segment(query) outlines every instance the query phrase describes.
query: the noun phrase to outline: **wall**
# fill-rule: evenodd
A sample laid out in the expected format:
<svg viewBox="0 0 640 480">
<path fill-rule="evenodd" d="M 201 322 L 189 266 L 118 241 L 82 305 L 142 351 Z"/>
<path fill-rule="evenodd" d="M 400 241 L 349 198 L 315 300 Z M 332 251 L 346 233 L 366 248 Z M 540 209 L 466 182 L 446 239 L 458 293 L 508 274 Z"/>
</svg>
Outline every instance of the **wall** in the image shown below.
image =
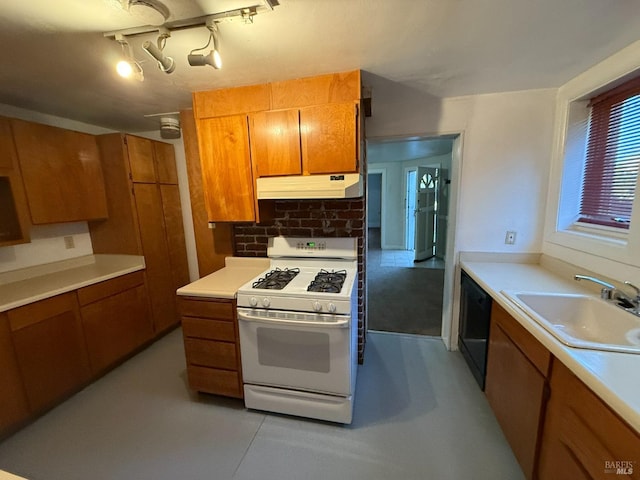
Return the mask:
<svg viewBox="0 0 640 480">
<path fill-rule="evenodd" d="M 546 89 L 479 95 L 440 99 L 369 73 L 363 75 L 363 83 L 373 88 L 373 116 L 367 119 L 367 138 L 385 138 L 410 135 L 429 136 L 460 133 L 459 147 L 454 144 L 451 191 L 452 195 L 446 261 L 449 267 L 457 265 L 459 251 L 524 252 L 540 252 L 542 248 L 542 237 L 551 151 L 555 96 L 556 89 Z M 443 310 L 443 341 L 451 348 L 456 348 L 459 274 L 454 268 L 448 268 L 445 274 L 445 304 Z M 518 231 L 515 245 L 504 245 L 504 235 L 507 230 Z"/>
<path fill-rule="evenodd" d="M 384 213 L 382 238 L 383 240 L 382 249 L 405 249 L 406 241 L 405 237 L 406 223 L 406 206 L 405 202 L 406 188 L 405 175 L 408 168 L 415 168 L 419 166 L 440 165 L 444 168 L 451 169 L 451 154 L 400 161 L 378 161 L 374 163 L 369 163 L 369 172 L 384 170 L 386 179 L 386 188 L 382 195 L 384 206 Z"/>
<path fill-rule="evenodd" d="M 75 223 L 33 226 L 31 230 L 31 243 L 5 247 L 0 247 L 0 272 L 4 272 L 57 261 L 88 255 L 93 253 L 87 222 Z M 16 118 L 93 134 L 100 134 L 113 132 L 103 128 L 71 120 L 6 105 L 0 104 L 0 115 L 12 118 Z M 76 247 L 72 249 L 65 249 L 64 236 L 72 236 Z"/>
<path fill-rule="evenodd" d="M 370 169 L 368 176 L 367 185 L 367 228 L 381 228 L 381 206 L 382 184 L 382 174 L 378 173 L 372 173 Z"/>
</svg>

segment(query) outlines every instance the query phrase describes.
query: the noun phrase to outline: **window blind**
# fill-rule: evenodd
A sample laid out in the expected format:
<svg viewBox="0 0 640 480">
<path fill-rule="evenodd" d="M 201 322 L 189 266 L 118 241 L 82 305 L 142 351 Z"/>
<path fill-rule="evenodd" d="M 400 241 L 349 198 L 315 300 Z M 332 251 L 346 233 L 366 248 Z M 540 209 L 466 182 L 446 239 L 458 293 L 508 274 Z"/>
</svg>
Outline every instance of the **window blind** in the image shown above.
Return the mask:
<svg viewBox="0 0 640 480">
<path fill-rule="evenodd" d="M 579 221 L 625 229 L 629 228 L 640 162 L 640 78 L 636 78 L 602 94 L 591 100 L 591 114 L 586 161 L 582 186 Z"/>
</svg>

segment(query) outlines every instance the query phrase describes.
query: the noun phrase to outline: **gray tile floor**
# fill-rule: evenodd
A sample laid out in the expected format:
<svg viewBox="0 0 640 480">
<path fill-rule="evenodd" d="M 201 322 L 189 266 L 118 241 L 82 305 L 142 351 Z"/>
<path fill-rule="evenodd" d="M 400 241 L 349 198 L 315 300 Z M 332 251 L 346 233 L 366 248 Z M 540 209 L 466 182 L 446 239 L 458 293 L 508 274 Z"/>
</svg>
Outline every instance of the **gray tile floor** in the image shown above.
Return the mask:
<svg viewBox="0 0 640 480">
<path fill-rule="evenodd" d="M 337 479 L 517 479 L 524 478 L 486 402 L 458 352 L 447 352 L 439 339 L 408 335 L 369 333 L 364 366 L 360 366 L 353 425 L 347 426 L 246 410 L 240 401 L 191 393 L 186 386 L 181 332 L 177 330 L 21 431 L 0 444 L 0 468 L 36 480 L 143 480 L 258 479 L 262 480 Z"/>
</svg>

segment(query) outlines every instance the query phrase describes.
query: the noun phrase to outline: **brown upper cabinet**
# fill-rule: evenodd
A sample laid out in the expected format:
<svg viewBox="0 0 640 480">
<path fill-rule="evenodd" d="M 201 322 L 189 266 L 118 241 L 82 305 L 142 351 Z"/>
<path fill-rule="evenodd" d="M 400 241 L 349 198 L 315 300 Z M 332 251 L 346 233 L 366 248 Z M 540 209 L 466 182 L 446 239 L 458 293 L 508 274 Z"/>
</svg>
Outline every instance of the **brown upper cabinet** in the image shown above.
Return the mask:
<svg viewBox="0 0 640 480">
<path fill-rule="evenodd" d="M 105 188 L 99 153 L 95 136 L 88 134 L 20 120 L 12 119 L 11 124 L 18 158 L 33 224 L 44 224 L 79 221 L 104 218 L 108 216 Z"/>
<path fill-rule="evenodd" d="M 259 112 L 250 115 L 251 156 L 256 177 L 308 174 L 356 172 L 358 167 L 358 106 L 352 102 L 311 106 L 299 109 Z"/>
<path fill-rule="evenodd" d="M 209 221 L 259 221 L 260 217 L 255 196 L 255 179 L 262 176 L 307 175 L 327 173 L 349 173 L 358 172 L 362 123 L 359 114 L 361 94 L 360 71 L 331 74 L 253 86 L 194 93 L 193 97 L 204 193 Z"/>
<path fill-rule="evenodd" d="M 5 246 L 29 242 L 30 238 L 29 230 L 30 226 L 29 217 L 29 211 L 21 174 L 19 168 L 10 124 L 8 119 L 0 118 L 0 203 L 1 207 L 0 212 L 0 246 Z"/>
</svg>

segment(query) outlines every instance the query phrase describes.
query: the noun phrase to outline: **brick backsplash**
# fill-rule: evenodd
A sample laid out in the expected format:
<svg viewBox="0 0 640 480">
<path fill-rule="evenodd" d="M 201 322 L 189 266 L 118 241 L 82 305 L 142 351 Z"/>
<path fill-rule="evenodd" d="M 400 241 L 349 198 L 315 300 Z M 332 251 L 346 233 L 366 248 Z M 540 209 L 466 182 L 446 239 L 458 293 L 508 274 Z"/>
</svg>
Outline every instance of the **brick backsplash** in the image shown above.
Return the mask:
<svg viewBox="0 0 640 480">
<path fill-rule="evenodd" d="M 235 255 L 240 256 L 266 257 L 268 238 L 274 236 L 309 237 L 354 237 L 358 239 L 358 362 L 363 363 L 366 338 L 365 315 L 365 301 L 366 267 L 365 262 L 366 254 L 365 197 L 356 199 L 308 200 L 275 200 L 275 214 L 272 222 L 257 224 L 242 224 L 234 226 L 234 243 Z"/>
</svg>

